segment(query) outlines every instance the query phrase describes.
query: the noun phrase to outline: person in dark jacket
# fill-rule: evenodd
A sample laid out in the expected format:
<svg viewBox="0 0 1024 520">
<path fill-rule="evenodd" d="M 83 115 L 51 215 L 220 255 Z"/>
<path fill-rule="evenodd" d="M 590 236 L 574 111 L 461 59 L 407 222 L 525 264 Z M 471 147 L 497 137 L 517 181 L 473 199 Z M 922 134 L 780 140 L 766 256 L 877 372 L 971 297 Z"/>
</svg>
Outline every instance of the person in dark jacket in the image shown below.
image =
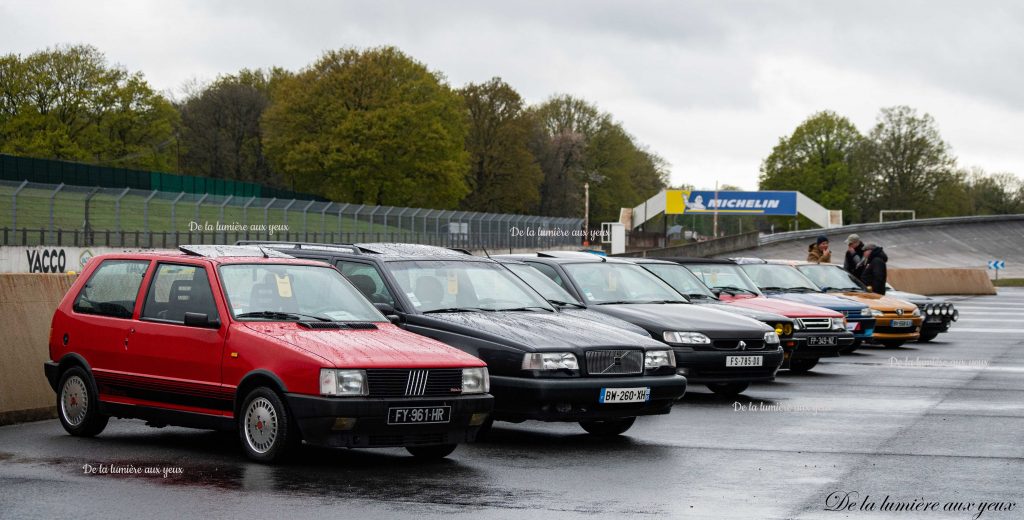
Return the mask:
<svg viewBox="0 0 1024 520">
<path fill-rule="evenodd" d="M 844 265 L 844 269 L 860 280 L 863 269 L 861 264 L 864 254 L 864 245 L 858 234 L 852 234 L 845 240 L 848 248 L 845 254 Z"/>
<path fill-rule="evenodd" d="M 888 259 L 882 247 L 872 244 L 867 244 L 864 249 L 863 269 L 861 279 L 871 292 L 884 295 L 886 291 L 887 268 L 886 264 Z"/>
</svg>

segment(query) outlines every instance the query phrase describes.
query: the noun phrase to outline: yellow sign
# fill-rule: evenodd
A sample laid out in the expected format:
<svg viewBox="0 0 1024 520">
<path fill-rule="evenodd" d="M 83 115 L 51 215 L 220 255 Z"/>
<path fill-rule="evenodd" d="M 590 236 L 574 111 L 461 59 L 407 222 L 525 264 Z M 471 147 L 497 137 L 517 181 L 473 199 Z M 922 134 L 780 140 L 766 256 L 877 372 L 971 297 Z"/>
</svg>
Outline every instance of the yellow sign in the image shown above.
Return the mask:
<svg viewBox="0 0 1024 520">
<path fill-rule="evenodd" d="M 290 279 L 288 275 L 282 276 L 277 276 L 275 273 L 275 279 L 276 277 L 278 295 L 282 298 L 292 298 L 292 288 L 290 283 Z"/>
<path fill-rule="evenodd" d="M 686 207 L 686 201 L 689 196 L 689 191 L 677 190 L 666 190 L 666 214 L 684 214 Z"/>
</svg>

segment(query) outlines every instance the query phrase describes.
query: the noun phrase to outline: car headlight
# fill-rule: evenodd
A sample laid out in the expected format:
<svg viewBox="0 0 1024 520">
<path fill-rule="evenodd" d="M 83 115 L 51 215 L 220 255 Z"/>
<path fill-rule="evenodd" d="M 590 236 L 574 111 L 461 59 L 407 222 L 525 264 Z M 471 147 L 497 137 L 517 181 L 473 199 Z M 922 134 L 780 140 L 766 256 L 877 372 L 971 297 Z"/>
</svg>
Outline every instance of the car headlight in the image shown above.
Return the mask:
<svg viewBox="0 0 1024 520">
<path fill-rule="evenodd" d="M 666 331 L 663 334 L 663 341 L 674 344 L 710 344 L 711 342 L 710 338 L 703 334 L 698 332 Z"/>
<path fill-rule="evenodd" d="M 911 314 L 914 316 L 920 316 L 921 314 L 920 310 L 917 308 L 915 308 L 912 312 Z"/>
<path fill-rule="evenodd" d="M 487 367 L 476 367 L 474 368 L 466 368 L 462 370 L 462 394 L 481 394 L 489 392 L 489 377 Z"/>
<path fill-rule="evenodd" d="M 773 331 L 769 331 L 764 334 L 764 342 L 769 345 L 776 345 L 780 343 L 780 339 L 778 335 Z"/>
<path fill-rule="evenodd" d="M 846 326 L 846 319 L 841 317 L 836 317 L 831 319 L 831 329 L 841 329 L 845 330 Z"/>
<path fill-rule="evenodd" d="M 874 309 L 870 309 L 870 315 L 874 317 L 880 317 L 884 315 L 884 313 L 880 310 Z"/>
<path fill-rule="evenodd" d="M 524 355 L 521 368 L 525 370 L 578 370 L 579 368 L 577 359 L 575 355 L 571 353 L 529 353 Z"/>
<path fill-rule="evenodd" d="M 803 326 L 802 324 L 802 320 L 798 319 L 797 318 L 794 322 L 793 326 L 793 330 L 797 331 L 802 330 Z"/>
<path fill-rule="evenodd" d="M 794 324 L 784 323 L 774 323 L 774 329 L 777 335 L 781 337 L 790 336 L 793 332 L 794 328 Z"/>
<path fill-rule="evenodd" d="M 645 364 L 645 370 L 651 370 L 666 366 L 675 367 L 676 364 L 673 350 L 653 350 L 645 352 L 644 366 Z"/>
<path fill-rule="evenodd" d="M 925 305 L 924 310 L 925 314 L 931 315 L 934 314 L 935 310 L 932 305 Z"/>
<path fill-rule="evenodd" d="M 320 373 L 320 394 L 326 396 L 363 396 L 368 395 L 368 388 L 366 374 L 365 370 L 342 370 L 321 368 Z"/>
</svg>

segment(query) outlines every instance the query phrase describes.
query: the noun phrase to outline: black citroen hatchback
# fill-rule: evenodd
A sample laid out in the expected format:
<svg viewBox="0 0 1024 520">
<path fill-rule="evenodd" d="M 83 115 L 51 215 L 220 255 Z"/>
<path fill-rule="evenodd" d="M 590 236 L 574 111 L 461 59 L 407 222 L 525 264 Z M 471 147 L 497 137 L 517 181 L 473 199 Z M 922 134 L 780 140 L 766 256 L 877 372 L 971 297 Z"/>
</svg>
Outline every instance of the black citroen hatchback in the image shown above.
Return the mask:
<svg viewBox="0 0 1024 520">
<path fill-rule="evenodd" d="M 673 403 L 685 393 L 687 379 L 676 374 L 674 352 L 664 344 L 633 332 L 560 312 L 529 286 L 495 261 L 446 248 L 409 244 L 371 244 L 337 245 L 261 242 L 265 246 L 298 258 L 321 260 L 335 266 L 386 315 L 407 330 L 431 337 L 479 357 L 487 363 L 495 402 L 493 419 L 514 422 L 529 420 L 578 422 L 588 432 L 597 435 L 616 435 L 627 431 L 637 416 L 669 413 Z"/>
</svg>

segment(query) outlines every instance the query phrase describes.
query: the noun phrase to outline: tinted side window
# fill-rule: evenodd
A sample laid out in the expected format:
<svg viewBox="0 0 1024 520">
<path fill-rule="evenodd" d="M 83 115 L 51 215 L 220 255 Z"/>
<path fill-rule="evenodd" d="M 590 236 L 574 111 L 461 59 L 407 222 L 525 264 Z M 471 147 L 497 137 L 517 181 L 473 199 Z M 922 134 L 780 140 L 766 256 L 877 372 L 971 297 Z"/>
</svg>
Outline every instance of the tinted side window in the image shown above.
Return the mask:
<svg viewBox="0 0 1024 520">
<path fill-rule="evenodd" d="M 395 300 L 385 284 L 379 272 L 374 266 L 358 262 L 338 261 L 337 266 L 344 276 L 372 303 L 385 303 L 394 306 Z"/>
<path fill-rule="evenodd" d="M 150 262 L 145 260 L 105 260 L 95 271 L 75 299 L 72 307 L 75 312 L 122 318 L 131 318 L 140 286 Z"/>
<path fill-rule="evenodd" d="M 185 312 L 206 314 L 212 320 L 217 319 L 218 315 L 206 271 L 203 266 L 170 264 L 159 264 L 152 280 L 142 312 L 141 317 L 183 324 Z"/>
</svg>

